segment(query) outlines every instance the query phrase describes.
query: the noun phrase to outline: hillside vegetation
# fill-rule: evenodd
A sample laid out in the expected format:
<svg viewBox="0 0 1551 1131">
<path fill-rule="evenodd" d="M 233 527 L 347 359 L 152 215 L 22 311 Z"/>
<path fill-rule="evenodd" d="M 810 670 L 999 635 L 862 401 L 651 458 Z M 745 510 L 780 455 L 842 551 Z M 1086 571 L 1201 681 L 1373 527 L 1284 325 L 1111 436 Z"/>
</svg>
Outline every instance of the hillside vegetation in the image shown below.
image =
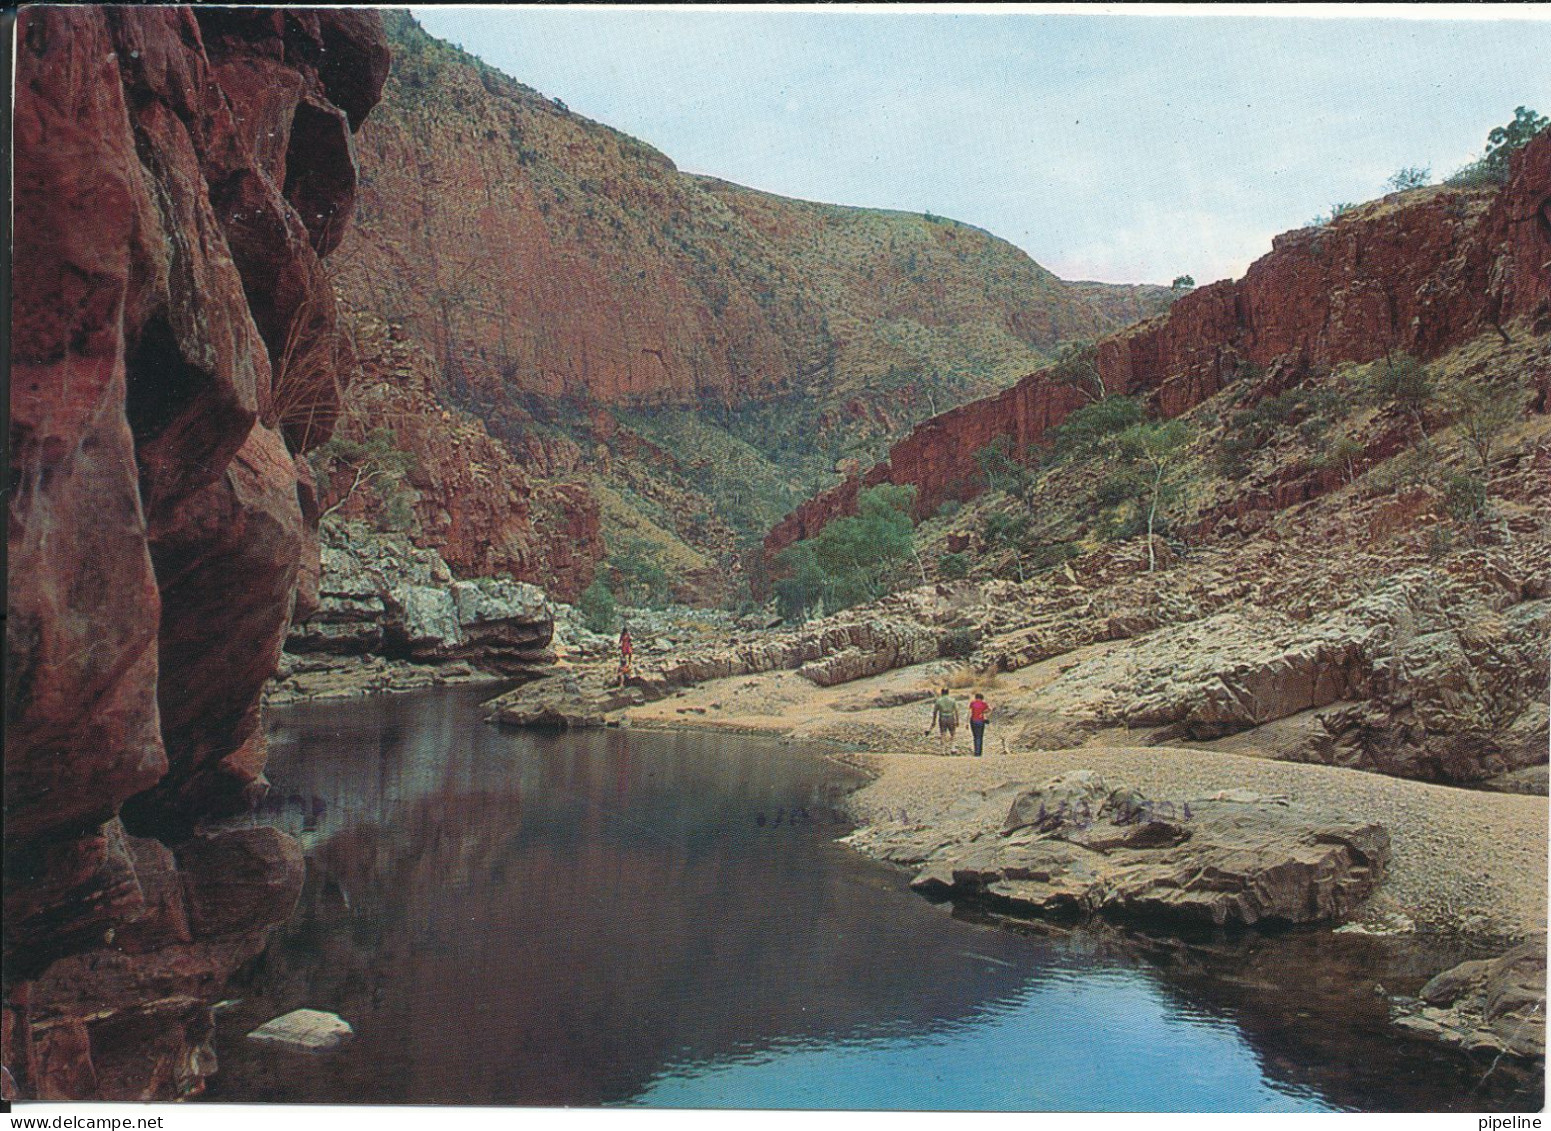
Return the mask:
<svg viewBox="0 0 1551 1131">
<path fill-rule="evenodd" d="M 833 482 L 838 459 L 873 461 L 920 419 L 1006 386 L 1044 363 L 1064 340 L 1092 338 L 1166 306 L 1175 293 L 1166 288 L 1063 283 L 1010 244 L 973 227 L 936 217 L 795 201 L 678 171 L 667 155 L 578 114 L 424 32 L 406 13 L 384 13 L 395 61 L 382 101 L 356 142 L 362 177 L 356 219 L 336 258 L 336 288 L 355 306 L 401 328 L 433 360 L 438 398 L 476 417 L 531 475 L 608 484 L 628 507 L 643 491 L 642 475 L 661 481 L 660 511 L 642 516 L 683 546 L 658 556 L 662 566 L 689 553 L 713 561 L 720 581 L 701 600 L 731 599 L 739 589 L 740 548 L 813 489 Z M 613 554 L 631 537 L 612 503 L 603 512 L 603 537 Z M 709 485 L 704 461 L 733 457 L 737 489 Z"/>
</svg>

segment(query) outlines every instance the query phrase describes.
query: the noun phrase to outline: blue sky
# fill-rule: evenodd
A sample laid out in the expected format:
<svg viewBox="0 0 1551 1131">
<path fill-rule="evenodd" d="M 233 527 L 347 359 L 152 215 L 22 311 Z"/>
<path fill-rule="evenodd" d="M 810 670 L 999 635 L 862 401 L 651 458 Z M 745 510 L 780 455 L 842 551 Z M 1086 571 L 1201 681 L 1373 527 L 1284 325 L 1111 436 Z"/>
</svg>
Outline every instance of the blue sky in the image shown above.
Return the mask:
<svg viewBox="0 0 1551 1131">
<path fill-rule="evenodd" d="M 1279 231 L 1298 226 L 1335 203 L 1381 196 L 1386 178 L 1402 166 L 1427 165 L 1440 178 L 1480 153 L 1490 128 L 1507 122 L 1521 103 L 1551 115 L 1551 20 L 1545 7 L 1354 8 L 1354 16 L 1266 16 L 1262 7 L 1199 15 L 1018 10 L 944 11 L 881 6 L 837 10 L 660 8 L 415 9 L 424 26 L 579 112 L 657 146 L 684 169 L 807 200 L 932 212 L 980 226 L 1011 241 L 1063 278 L 1165 283 L 1185 272 L 1201 283 L 1239 275 Z"/>
</svg>

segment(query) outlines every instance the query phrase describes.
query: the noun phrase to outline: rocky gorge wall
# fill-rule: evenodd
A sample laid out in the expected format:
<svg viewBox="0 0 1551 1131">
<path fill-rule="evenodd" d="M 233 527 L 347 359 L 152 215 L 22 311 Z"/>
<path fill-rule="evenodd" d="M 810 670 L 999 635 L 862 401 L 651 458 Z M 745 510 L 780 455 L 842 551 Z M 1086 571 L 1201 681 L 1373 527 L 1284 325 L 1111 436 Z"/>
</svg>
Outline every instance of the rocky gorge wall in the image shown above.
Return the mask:
<svg viewBox="0 0 1551 1131">
<path fill-rule="evenodd" d="M 357 140 L 362 171 L 358 214 L 331 263 L 349 306 L 380 319 L 423 357 L 422 404 L 447 410 L 455 426 L 440 427 L 441 411 L 414 412 L 415 450 L 447 449 L 473 419 L 509 459 L 545 497 L 540 538 L 517 530 L 520 520 L 480 514 L 491 494 L 452 475 L 418 487 L 427 498 L 417 542 L 438 549 L 463 577 L 501 571 L 551 587 L 543 568 L 560 573 L 559 596 L 573 598 L 606 554 L 588 535 L 599 521 L 614 553 L 644 538 L 664 570 L 689 577 L 680 598 L 734 599 L 741 546 L 791 506 L 794 483 L 828 475 L 845 448 L 869 463 L 914 422 L 949 405 L 995 391 L 1038 365 L 1061 340 L 1094 336 L 1166 307 L 1170 289 L 1065 282 L 987 231 L 934 216 L 798 201 L 683 172 L 651 146 L 581 115 L 429 35 L 403 12 L 385 14 L 396 62 L 381 104 Z M 701 462 L 732 458 L 754 468 L 752 488 L 737 500 L 720 484 L 708 490 Z M 667 443 L 633 414 L 692 419 L 693 443 Z M 363 404 L 365 425 L 400 419 Z M 487 535 L 496 553 L 481 554 L 474 538 Z M 575 547 L 572 562 L 553 560 L 563 546 Z"/>
<path fill-rule="evenodd" d="M 433 360 L 402 326 L 390 326 L 369 312 L 352 312 L 349 322 L 360 367 L 355 381 L 343 392 L 339 435 L 357 443 L 369 442 L 375 429 L 389 429 L 395 448 L 409 457 L 407 474 L 388 476 L 384 482 L 356 481 L 359 465 L 324 463 L 328 481 L 318 485 L 321 510 L 392 527 L 389 499 L 397 493 L 407 503 L 407 532 L 419 546 L 437 551 L 460 578 L 493 578 L 503 575 L 539 583 L 560 600 L 574 600 L 585 589 L 606 552 L 600 534 L 598 501 L 583 483 L 547 478 L 543 464 L 525 464 L 505 445 L 491 435 L 482 421 L 439 396 Z"/>
<path fill-rule="evenodd" d="M 15 297 L 12 312 L 10 575 L 6 637 L 4 1090 L 7 1097 L 157 1099 L 197 1093 L 214 1067 L 209 1009 L 232 969 L 261 949 L 267 928 L 287 916 L 303 880 L 300 847 L 271 828 L 203 832 L 201 821 L 241 811 L 262 781 L 264 747 L 256 709 L 290 623 L 301 563 L 315 550 L 316 499 L 302 453 L 328 438 L 338 409 L 338 379 L 351 360 L 321 260 L 340 243 L 355 205 L 354 135 L 379 97 L 390 56 L 376 12 L 103 7 L 30 7 L 18 17 L 15 122 Z"/>
<path fill-rule="evenodd" d="M 1393 195 L 1354 209 L 1324 226 L 1283 233 L 1240 280 L 1213 283 L 1180 298 L 1165 314 L 1112 334 L 1098 342 L 1097 370 L 1108 392 L 1147 395 L 1161 418 L 1172 418 L 1200 404 L 1232 380 L 1241 365 L 1268 367 L 1282 359 L 1289 374 L 1342 361 L 1364 362 L 1401 350 L 1425 359 L 1518 317 L 1551 318 L 1551 135 L 1544 134 L 1513 157 L 1510 183 L 1500 191 L 1433 188 Z M 1088 398 L 1041 369 L 998 396 L 972 402 L 923 422 L 891 448 L 888 459 L 852 481 L 809 499 L 770 531 L 763 546 L 767 558 L 814 534 L 833 518 L 854 512 L 857 488 L 884 482 L 917 486 L 917 515 L 931 515 L 945 498 L 965 498 L 977 491 L 975 452 L 1000 435 L 1020 444 L 1035 443 Z M 1282 391 L 1267 384 L 1266 396 Z"/>
</svg>

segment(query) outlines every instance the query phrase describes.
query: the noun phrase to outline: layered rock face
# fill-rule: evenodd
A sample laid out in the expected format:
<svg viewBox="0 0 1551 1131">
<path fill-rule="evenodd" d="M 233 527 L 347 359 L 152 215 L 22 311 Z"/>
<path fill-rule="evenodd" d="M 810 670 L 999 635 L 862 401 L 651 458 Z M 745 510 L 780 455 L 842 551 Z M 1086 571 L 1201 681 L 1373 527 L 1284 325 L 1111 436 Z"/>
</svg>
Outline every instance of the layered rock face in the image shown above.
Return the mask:
<svg viewBox="0 0 1551 1131">
<path fill-rule="evenodd" d="M 1022 915 L 1076 917 L 1099 914 L 1122 921 L 1212 925 L 1294 924 L 1338 920 L 1356 910 L 1381 882 L 1389 856 L 1389 837 L 1384 827 L 1290 804 L 1287 799 L 1232 792 L 1188 799 L 1152 799 L 1085 769 L 1030 786 L 1009 785 L 964 803 L 979 803 L 985 814 L 971 838 L 942 844 L 940 833 L 870 827 L 849 838 L 864 849 L 900 863 L 923 864 L 911 886 L 929 897 L 977 901 Z"/>
<path fill-rule="evenodd" d="M 344 463 L 329 482 L 318 485 L 321 510 L 383 524 L 389 494 L 408 489 L 411 495 L 410 535 L 419 546 L 435 550 L 460 578 L 488 578 L 502 575 L 540 583 L 559 600 L 576 600 L 606 553 L 600 534 L 598 501 L 584 485 L 543 479 L 544 467 L 528 468 L 500 441 L 491 436 L 481 420 L 442 398 L 433 360 L 404 330 L 364 311 L 349 319 L 360 366 L 357 378 L 343 394 L 338 434 L 358 442 L 368 440 L 375 429 L 388 428 L 396 447 L 412 458 L 408 474 L 385 483 L 356 482 L 357 467 Z"/>
<path fill-rule="evenodd" d="M 1221 390 L 1242 365 L 1281 366 L 1291 382 L 1311 367 L 1369 360 L 1403 350 L 1427 359 L 1516 317 L 1551 315 L 1547 265 L 1551 262 L 1551 136 L 1542 135 L 1513 157 L 1511 182 L 1500 191 L 1430 189 L 1392 196 L 1355 209 L 1326 226 L 1283 233 L 1240 280 L 1215 283 L 1184 296 L 1164 315 L 1113 334 L 1098 343 L 1097 372 L 1109 393 L 1147 395 L 1162 418 L 1177 417 Z M 863 485 L 887 482 L 917 486 L 917 513 L 929 516 L 945 498 L 965 498 L 978 491 L 975 452 L 996 437 L 1007 436 L 1018 445 L 1035 443 L 1090 398 L 1040 370 L 998 396 L 970 403 L 925 421 L 890 449 L 889 459 L 864 474 Z M 854 512 L 854 482 L 810 499 L 771 531 L 765 541 L 766 558 L 813 534 L 832 518 Z M 1267 397 L 1284 391 L 1285 384 L 1269 382 L 1261 392 Z"/>
<path fill-rule="evenodd" d="M 457 580 L 436 552 L 416 549 L 405 539 L 373 534 L 357 526 L 325 525 L 318 609 L 292 627 L 287 646 L 292 653 L 346 655 L 381 654 L 430 663 L 465 660 L 486 671 L 515 675 L 554 659 L 548 647 L 553 634 L 554 613 L 543 591 L 529 584 L 503 579 Z"/>
<path fill-rule="evenodd" d="M 197 1091 L 210 1069 L 208 1005 L 233 966 L 260 949 L 264 928 L 286 915 L 302 880 L 295 844 L 261 830 L 196 835 L 199 820 L 240 810 L 264 766 L 256 703 L 287 631 L 298 568 L 310 539 L 296 455 L 327 437 L 337 409 L 337 377 L 349 359 L 320 259 L 337 245 L 354 207 L 353 133 L 377 99 L 389 62 L 375 13 L 102 8 L 29 8 L 17 21 L 15 279 L 13 315 L 6 716 L 5 1064 L 20 1095 L 39 1098 L 162 1098 Z"/>
</svg>

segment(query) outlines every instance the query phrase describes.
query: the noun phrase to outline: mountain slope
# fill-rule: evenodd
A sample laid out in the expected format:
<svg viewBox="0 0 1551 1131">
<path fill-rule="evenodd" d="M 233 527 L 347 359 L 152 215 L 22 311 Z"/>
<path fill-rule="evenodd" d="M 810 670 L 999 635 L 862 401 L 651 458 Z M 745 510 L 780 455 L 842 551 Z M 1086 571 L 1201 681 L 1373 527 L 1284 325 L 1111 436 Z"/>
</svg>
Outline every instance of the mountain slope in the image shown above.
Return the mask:
<svg viewBox="0 0 1551 1131">
<path fill-rule="evenodd" d="M 719 514 L 742 537 L 758 534 L 849 454 L 871 461 L 918 419 L 1006 386 L 1043 362 L 1058 343 L 1116 329 L 1128 314 L 1162 310 L 1171 293 L 1162 287 L 1103 289 L 1061 282 L 1012 246 L 970 226 L 930 217 L 795 201 L 680 172 L 667 157 L 635 139 L 578 115 L 425 33 L 404 13 L 384 13 L 396 58 L 382 104 L 357 141 L 362 170 L 357 219 L 336 257 L 337 285 L 353 306 L 402 325 L 435 361 L 440 396 L 482 417 L 492 434 L 530 467 L 572 462 L 571 474 L 610 474 L 623 432 L 682 430 L 681 414 L 755 448 L 769 466 L 752 486 L 760 505 Z M 731 570 L 734 548 L 674 513 L 673 534 Z M 692 489 L 705 475 L 666 452 L 660 472 L 675 488 Z"/>
</svg>

